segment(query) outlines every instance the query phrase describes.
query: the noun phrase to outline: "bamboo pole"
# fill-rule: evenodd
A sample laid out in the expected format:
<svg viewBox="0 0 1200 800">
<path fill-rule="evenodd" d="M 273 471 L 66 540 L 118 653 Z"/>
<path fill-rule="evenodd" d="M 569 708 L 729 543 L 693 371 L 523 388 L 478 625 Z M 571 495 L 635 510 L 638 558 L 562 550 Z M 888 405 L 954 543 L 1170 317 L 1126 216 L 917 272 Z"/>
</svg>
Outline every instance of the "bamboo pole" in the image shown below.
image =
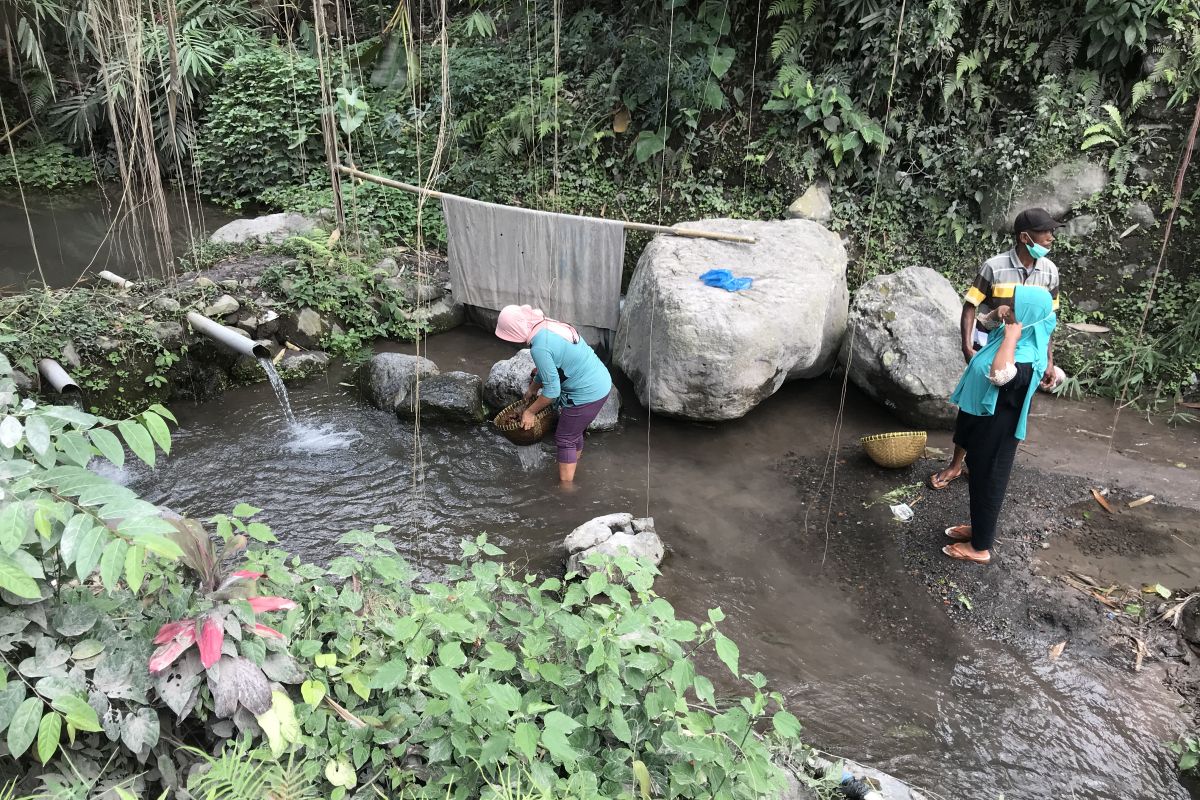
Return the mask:
<svg viewBox="0 0 1200 800">
<path fill-rule="evenodd" d="M 609 220 L 619 222 L 627 229 L 654 232 L 690 238 L 696 238 L 752 244 L 756 243 L 756 239 L 752 237 L 695 229 L 681 228 L 620 220 Z M 337 165 L 336 169 L 341 173 L 351 177 L 417 194 L 423 194 L 435 198 L 466 199 L 459 196 L 431 189 L 424 188 L 341 165 Z M 572 216 L 563 213 L 561 216 Z"/>
</svg>

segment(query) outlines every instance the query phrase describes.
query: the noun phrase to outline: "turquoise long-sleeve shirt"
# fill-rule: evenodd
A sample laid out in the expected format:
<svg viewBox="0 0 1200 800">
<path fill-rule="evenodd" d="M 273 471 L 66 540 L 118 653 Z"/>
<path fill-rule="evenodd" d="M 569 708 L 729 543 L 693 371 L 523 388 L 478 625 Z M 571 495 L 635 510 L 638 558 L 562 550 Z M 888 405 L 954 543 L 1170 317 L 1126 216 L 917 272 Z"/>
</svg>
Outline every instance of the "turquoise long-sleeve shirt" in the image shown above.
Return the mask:
<svg viewBox="0 0 1200 800">
<path fill-rule="evenodd" d="M 537 368 L 543 396 L 570 405 L 584 405 L 607 397 L 612 387 L 611 377 L 607 369 L 588 344 L 581 339 L 574 343 L 546 329 L 535 334 L 530 342 L 531 354 Z M 560 381 L 559 370 L 565 378 Z"/>
</svg>

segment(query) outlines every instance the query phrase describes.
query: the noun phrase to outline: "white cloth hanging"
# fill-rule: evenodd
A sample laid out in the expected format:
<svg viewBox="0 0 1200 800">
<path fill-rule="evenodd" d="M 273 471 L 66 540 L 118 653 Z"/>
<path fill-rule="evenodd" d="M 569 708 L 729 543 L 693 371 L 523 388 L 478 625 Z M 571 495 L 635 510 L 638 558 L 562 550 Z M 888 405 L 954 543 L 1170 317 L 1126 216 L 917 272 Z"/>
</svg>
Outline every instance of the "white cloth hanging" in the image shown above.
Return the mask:
<svg viewBox="0 0 1200 800">
<path fill-rule="evenodd" d="M 518 208 L 462 198 L 443 197 L 442 204 L 447 225 L 449 271 L 456 301 L 497 311 L 509 304 L 527 304 L 543 309 L 548 316 L 576 325 L 615 330 L 618 324 L 625 230 L 622 222 Z"/>
</svg>

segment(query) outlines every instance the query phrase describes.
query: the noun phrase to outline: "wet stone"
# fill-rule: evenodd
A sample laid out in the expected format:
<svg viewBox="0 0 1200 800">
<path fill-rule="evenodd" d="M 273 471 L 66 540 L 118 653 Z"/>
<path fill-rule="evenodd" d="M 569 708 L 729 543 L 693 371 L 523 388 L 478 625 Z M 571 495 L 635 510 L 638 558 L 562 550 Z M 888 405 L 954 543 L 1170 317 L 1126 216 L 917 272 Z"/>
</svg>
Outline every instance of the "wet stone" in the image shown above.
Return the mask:
<svg viewBox="0 0 1200 800">
<path fill-rule="evenodd" d="M 312 351 L 297 353 L 289 351 L 276 367 L 278 373 L 285 382 L 295 381 L 322 374 L 328 369 L 330 358 L 329 354 L 319 351 Z"/>
<path fill-rule="evenodd" d="M 151 302 L 151 306 L 154 310 L 166 313 L 177 313 L 181 307 L 179 302 L 173 298 L 165 296 L 161 296 L 156 298 Z"/>
<path fill-rule="evenodd" d="M 421 380 L 419 390 L 422 421 L 441 421 L 477 423 L 483 421 L 485 414 L 482 399 L 482 378 L 470 373 L 455 371 L 431 376 Z M 397 409 L 402 416 L 413 416 L 411 407 L 405 406 Z"/>
</svg>

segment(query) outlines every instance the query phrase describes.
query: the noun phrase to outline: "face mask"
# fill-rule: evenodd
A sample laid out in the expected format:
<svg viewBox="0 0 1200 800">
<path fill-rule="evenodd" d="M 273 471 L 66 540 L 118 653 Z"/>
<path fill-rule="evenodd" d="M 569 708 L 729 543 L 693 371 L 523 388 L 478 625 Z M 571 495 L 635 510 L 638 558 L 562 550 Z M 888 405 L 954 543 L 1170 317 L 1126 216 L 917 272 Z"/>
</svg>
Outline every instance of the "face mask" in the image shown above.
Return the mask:
<svg viewBox="0 0 1200 800">
<path fill-rule="evenodd" d="M 1031 241 L 1025 245 L 1029 253 L 1035 260 L 1043 258 L 1050 252 L 1049 248 L 1035 242 Z"/>
</svg>

